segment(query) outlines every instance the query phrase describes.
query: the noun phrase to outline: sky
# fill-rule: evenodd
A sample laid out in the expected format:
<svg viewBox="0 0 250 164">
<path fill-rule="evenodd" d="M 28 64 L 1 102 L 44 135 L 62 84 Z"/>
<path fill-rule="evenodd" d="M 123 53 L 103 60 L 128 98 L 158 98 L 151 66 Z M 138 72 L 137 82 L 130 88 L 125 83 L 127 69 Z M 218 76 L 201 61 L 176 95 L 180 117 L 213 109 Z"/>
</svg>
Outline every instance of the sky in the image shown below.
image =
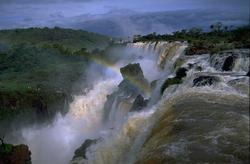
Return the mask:
<svg viewBox="0 0 250 164">
<path fill-rule="evenodd" d="M 227 24 L 233 24 L 238 25 L 243 24 L 247 24 L 249 20 L 249 0 L 0 0 L 0 29 L 22 28 L 31 27 L 52 27 L 56 26 L 72 28 L 82 29 L 109 35 L 123 36 L 130 35 L 137 33 L 142 33 L 142 34 L 154 31 L 161 33 L 168 33 L 181 28 L 187 28 L 198 25 L 202 27 L 212 22 L 221 21 Z M 131 29 L 125 28 L 126 25 L 130 25 Z M 142 28 L 144 25 L 147 27 Z"/>
</svg>

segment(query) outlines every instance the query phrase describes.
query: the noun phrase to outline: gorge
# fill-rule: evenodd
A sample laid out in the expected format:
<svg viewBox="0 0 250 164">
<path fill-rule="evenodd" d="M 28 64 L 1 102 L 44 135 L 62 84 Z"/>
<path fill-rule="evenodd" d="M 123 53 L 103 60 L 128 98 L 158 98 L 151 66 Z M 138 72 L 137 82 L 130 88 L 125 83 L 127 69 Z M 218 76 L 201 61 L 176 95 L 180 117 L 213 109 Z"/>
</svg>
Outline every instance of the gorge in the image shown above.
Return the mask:
<svg viewBox="0 0 250 164">
<path fill-rule="evenodd" d="M 156 67 L 151 68 L 149 73 L 143 69 L 143 62 L 140 63 L 145 77 L 154 69 L 159 70 L 159 76 L 154 80 L 158 79 L 155 86 L 151 88 L 151 97 L 142 94 L 145 98 L 149 98 L 147 105 L 143 110 L 131 111 L 129 110 L 136 97 L 135 90 L 123 89 L 121 82 L 118 91 L 113 92 L 115 98 L 109 96 L 106 104 L 109 108 L 104 108 L 105 112 L 110 109 L 108 124 L 109 130 L 105 130 L 98 141 L 86 148 L 85 154 L 85 158 L 75 158 L 72 163 L 136 163 L 140 164 L 155 163 L 212 163 L 216 162 L 229 163 L 244 163 L 248 161 L 248 148 L 249 117 L 248 113 L 249 101 L 249 77 L 246 76 L 249 68 L 249 49 L 227 51 L 212 55 L 208 54 L 197 56 L 185 56 L 186 43 L 174 42 L 170 43 L 164 42 L 157 43 L 152 42 L 150 43 L 141 43 L 129 44 L 130 48 L 140 49 L 145 54 L 150 54 L 157 57 L 154 62 Z M 161 87 L 171 78 L 181 79 L 179 81 L 175 80 L 170 82 L 163 91 L 163 96 L 159 95 Z M 184 77 L 178 77 L 178 71 L 182 68 L 186 68 L 183 74 Z M 226 64 L 231 66 L 229 70 L 224 70 Z M 228 62 L 231 57 L 234 58 L 233 62 Z"/>
<path fill-rule="evenodd" d="M 175 163 L 249 163 L 249 67 L 250 53 L 249 26 L 243 26 L 230 30 L 214 30 L 207 32 L 203 32 L 198 29 L 184 30 L 162 35 L 154 33 L 143 36 L 139 35 L 134 36 L 133 40 L 123 40 L 79 30 L 56 28 L 36 28 L 9 30 L 0 30 L 0 164 L 25 164 L 29 163 L 40 164 L 156 164 Z"/>
<path fill-rule="evenodd" d="M 0 0 L 0 164 L 246 164 L 250 163 L 250 78 L 250 0 L 107 0 Z"/>
<path fill-rule="evenodd" d="M 184 53 L 189 43 L 183 42 L 163 42 L 136 42 L 118 46 L 121 55 L 116 56 L 117 60 L 108 66 L 105 61 L 95 60 L 95 64 L 89 66 L 86 71 L 93 74 L 101 69 L 103 74 L 90 80 L 92 87 L 86 88 L 84 94 L 75 96 L 66 115 L 58 114 L 52 123 L 45 126 L 30 126 L 13 133 L 9 141 L 13 143 L 23 143 L 28 145 L 32 153 L 32 163 L 39 164 L 49 163 L 58 164 L 70 163 L 75 164 L 122 164 L 185 163 L 247 163 L 249 159 L 249 110 L 249 78 L 247 74 L 249 70 L 249 49 L 236 49 L 220 52 L 216 54 L 208 54 L 188 56 Z M 113 52 L 117 54 L 117 49 Z"/>
</svg>

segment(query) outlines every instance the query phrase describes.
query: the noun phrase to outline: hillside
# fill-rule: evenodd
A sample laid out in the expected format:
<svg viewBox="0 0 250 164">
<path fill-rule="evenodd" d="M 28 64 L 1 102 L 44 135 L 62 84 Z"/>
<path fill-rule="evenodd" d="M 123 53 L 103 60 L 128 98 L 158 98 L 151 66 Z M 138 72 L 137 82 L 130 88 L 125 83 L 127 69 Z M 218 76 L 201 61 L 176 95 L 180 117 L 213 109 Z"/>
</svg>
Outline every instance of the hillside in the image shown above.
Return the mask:
<svg viewBox="0 0 250 164">
<path fill-rule="evenodd" d="M 9 43 L 11 44 L 16 43 L 14 44 L 23 43 L 29 43 L 37 45 L 44 45 L 44 44 L 48 45 L 59 44 L 66 47 L 67 48 L 71 49 L 76 50 L 83 48 L 85 48 L 91 50 L 96 48 L 100 48 L 101 49 L 108 45 L 107 44 L 110 38 L 107 37 L 102 35 L 81 30 L 64 29 L 62 28 L 56 27 L 52 29 L 46 28 L 33 28 L 25 29 L 5 30 L 1 30 L 0 33 L 0 42 Z"/>
<path fill-rule="evenodd" d="M 91 51 L 96 48 L 101 49 L 105 48 L 109 43 L 109 38 L 104 36 L 83 31 L 57 28 L 51 29 L 46 28 L 42 29 L 36 28 L 27 29 L 5 30 L 0 31 L 0 119 L 1 125 L 0 129 L 4 130 L 9 119 L 16 119 L 17 115 L 19 119 L 25 118 L 28 123 L 31 120 L 36 121 L 51 118 L 59 111 L 65 113 L 69 102 L 71 101 L 73 93 L 82 91 L 79 86 L 86 80 L 85 71 L 91 61 L 85 56 L 89 56 Z"/>
</svg>

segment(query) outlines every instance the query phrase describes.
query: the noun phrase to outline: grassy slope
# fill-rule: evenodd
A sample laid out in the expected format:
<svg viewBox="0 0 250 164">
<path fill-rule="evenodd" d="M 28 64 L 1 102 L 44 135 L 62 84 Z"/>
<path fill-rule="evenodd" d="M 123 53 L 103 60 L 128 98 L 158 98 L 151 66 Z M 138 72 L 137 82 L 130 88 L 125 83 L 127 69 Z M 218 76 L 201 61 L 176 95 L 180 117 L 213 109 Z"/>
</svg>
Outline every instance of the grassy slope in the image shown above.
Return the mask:
<svg viewBox="0 0 250 164">
<path fill-rule="evenodd" d="M 77 81 L 85 79 L 84 72 L 85 69 L 89 63 L 88 59 L 83 56 L 86 54 L 90 55 L 85 51 L 81 51 L 80 55 L 76 52 L 81 49 L 86 49 L 90 51 L 96 48 L 101 49 L 108 45 L 109 39 L 108 37 L 103 36 L 78 30 L 62 29 L 43 29 L 33 28 L 31 29 L 5 30 L 0 31 L 0 120 L 8 118 L 17 113 L 20 112 L 34 109 L 47 115 L 51 113 L 50 108 L 54 108 L 54 104 L 62 104 L 70 96 L 73 91 Z"/>
</svg>

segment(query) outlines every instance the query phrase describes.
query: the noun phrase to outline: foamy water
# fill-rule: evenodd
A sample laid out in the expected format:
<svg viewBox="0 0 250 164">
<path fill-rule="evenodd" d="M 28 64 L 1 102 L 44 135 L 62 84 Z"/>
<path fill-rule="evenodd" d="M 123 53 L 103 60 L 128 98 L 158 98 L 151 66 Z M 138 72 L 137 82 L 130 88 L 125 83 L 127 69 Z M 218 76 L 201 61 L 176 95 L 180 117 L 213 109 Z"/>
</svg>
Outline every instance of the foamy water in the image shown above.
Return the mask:
<svg viewBox="0 0 250 164">
<path fill-rule="evenodd" d="M 28 145 L 32 153 L 32 162 L 36 164 L 64 164 L 69 163 L 73 156 L 74 150 L 80 146 L 83 143 L 85 139 L 97 137 L 99 132 L 102 127 L 102 122 L 103 112 L 102 110 L 108 94 L 112 93 L 112 92 L 117 84 L 117 80 L 111 79 L 109 80 L 99 81 L 94 87 L 93 89 L 88 91 L 85 95 L 80 96 L 76 96 L 70 107 L 69 113 L 64 117 L 58 115 L 55 120 L 52 124 L 46 127 L 40 128 L 27 128 L 22 131 L 23 137 L 24 138 L 23 143 Z"/>
<path fill-rule="evenodd" d="M 65 116 L 58 115 L 52 124 L 48 126 L 40 128 L 35 127 L 23 129 L 22 134 L 24 139 L 21 142 L 28 145 L 32 153 L 32 162 L 36 164 L 64 164 L 69 163 L 73 156 L 76 149 L 87 139 L 97 139 L 101 138 L 101 141 L 89 148 L 87 154 L 88 160 L 82 159 L 73 161 L 74 163 L 103 164 L 132 164 L 139 158 L 144 145 L 144 141 L 146 141 L 156 123 L 167 110 L 174 104 L 179 104 L 178 100 L 181 98 L 186 101 L 189 96 L 193 97 L 197 96 L 204 99 L 210 98 L 205 102 L 213 104 L 213 96 L 217 99 L 216 103 L 220 102 L 222 104 L 232 103 L 237 100 L 236 104 L 239 104 L 250 96 L 229 84 L 229 81 L 236 79 L 243 78 L 244 68 L 239 65 L 248 63 L 241 59 L 237 60 L 236 65 L 233 71 L 238 70 L 242 72 L 231 72 L 225 73 L 214 68 L 211 64 L 209 55 L 186 57 L 183 62 L 182 66 L 188 68 L 189 64 L 193 64 L 193 68 L 190 68 L 182 84 L 168 87 L 161 97 L 160 93 L 160 89 L 166 78 L 175 76 L 174 64 L 177 59 L 184 56 L 185 44 L 161 42 L 160 43 L 152 42 L 144 43 L 129 44 L 127 48 L 137 56 L 133 58 L 133 63 L 137 62 L 140 63 L 145 76 L 150 82 L 159 79 L 148 107 L 138 112 L 129 112 L 124 104 L 113 105 L 110 114 L 113 120 L 112 127 L 102 121 L 106 111 L 103 110 L 105 102 L 107 101 L 107 96 L 116 91 L 119 83 L 122 80 L 120 75 L 113 74 L 109 69 L 104 77 L 94 82 L 93 88 L 87 91 L 85 95 L 76 96 L 70 106 L 69 113 Z M 219 80 L 210 86 L 193 87 L 193 81 L 196 77 L 205 76 L 215 76 Z M 180 142 L 172 143 L 168 145 L 164 145 L 166 148 L 165 153 L 169 155 L 178 155 L 187 142 L 183 138 Z M 129 63 L 119 61 L 116 67 L 121 67 Z M 249 78 L 242 80 L 242 85 L 247 85 Z M 130 101 L 129 95 L 122 95 L 121 97 Z M 194 68 L 198 66 L 201 67 L 203 71 L 198 71 Z M 115 104 L 120 102 L 112 102 Z M 145 147 L 145 151 L 149 150 Z M 140 53 L 145 53 L 144 56 Z M 185 95 L 183 99 L 182 95 Z"/>
</svg>

